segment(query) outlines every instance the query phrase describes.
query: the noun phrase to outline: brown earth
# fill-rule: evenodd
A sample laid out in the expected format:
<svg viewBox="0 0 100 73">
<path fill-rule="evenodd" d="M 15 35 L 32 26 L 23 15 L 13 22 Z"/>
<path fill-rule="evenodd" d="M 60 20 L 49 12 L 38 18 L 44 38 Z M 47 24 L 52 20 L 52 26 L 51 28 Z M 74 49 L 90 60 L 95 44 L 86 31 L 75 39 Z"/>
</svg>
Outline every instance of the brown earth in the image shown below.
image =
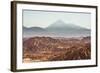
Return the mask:
<svg viewBox="0 0 100 73">
<path fill-rule="evenodd" d="M 91 57 L 91 44 L 90 37 L 69 38 L 59 38 L 43 37 L 33 37 L 31 38 L 25 39 L 24 37 L 23 42 L 23 62 L 30 62 L 45 61 L 55 61 L 70 60 L 77 60 L 90 59 Z"/>
</svg>

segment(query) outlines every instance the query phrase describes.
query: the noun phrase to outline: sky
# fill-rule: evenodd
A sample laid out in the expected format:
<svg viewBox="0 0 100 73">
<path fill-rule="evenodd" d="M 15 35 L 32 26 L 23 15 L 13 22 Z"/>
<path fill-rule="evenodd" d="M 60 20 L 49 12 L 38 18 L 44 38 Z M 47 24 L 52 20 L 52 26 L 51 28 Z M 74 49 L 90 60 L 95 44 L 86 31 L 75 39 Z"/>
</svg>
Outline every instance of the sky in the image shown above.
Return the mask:
<svg viewBox="0 0 100 73">
<path fill-rule="evenodd" d="M 47 11 L 41 11 L 27 10 L 23 10 L 23 26 L 28 27 L 40 27 L 45 28 L 49 26 L 51 24 L 52 24 L 57 21 L 60 20 L 66 23 L 66 24 L 70 23 L 69 24 L 79 25 L 78 26 L 90 29 L 91 27 L 91 14 L 89 13 L 83 13 L 69 12 L 61 12 Z"/>
</svg>

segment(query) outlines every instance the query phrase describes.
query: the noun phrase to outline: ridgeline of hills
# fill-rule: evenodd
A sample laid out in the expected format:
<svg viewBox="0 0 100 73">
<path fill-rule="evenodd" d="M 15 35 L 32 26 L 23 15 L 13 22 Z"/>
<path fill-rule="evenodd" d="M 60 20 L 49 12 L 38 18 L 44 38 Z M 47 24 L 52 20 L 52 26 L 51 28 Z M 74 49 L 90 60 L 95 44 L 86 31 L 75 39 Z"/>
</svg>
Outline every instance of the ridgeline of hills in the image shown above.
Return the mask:
<svg viewBox="0 0 100 73">
<path fill-rule="evenodd" d="M 72 24 L 67 24 L 62 21 L 63 20 L 59 20 L 53 23 L 47 27 L 46 28 L 36 27 L 30 27 L 30 28 L 23 26 L 23 33 L 24 37 L 28 37 L 39 36 L 44 36 L 57 37 L 61 37 L 74 36 L 90 36 L 90 29 L 88 29 Z"/>
</svg>

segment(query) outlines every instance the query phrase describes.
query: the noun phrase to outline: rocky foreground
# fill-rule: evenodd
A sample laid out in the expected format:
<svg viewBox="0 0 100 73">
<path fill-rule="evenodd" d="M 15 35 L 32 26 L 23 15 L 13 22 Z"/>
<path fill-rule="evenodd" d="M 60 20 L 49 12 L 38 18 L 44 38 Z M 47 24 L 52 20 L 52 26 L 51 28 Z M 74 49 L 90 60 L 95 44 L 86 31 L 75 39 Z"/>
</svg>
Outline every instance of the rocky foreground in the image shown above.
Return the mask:
<svg viewBox="0 0 100 73">
<path fill-rule="evenodd" d="M 43 37 L 33 37 L 29 38 L 24 38 L 23 41 L 23 62 L 27 63 L 27 62 L 31 63 L 29 62 L 45 61 L 56 61 L 71 60 L 79 60 L 90 59 L 91 57 L 91 41 L 90 37 L 86 37 L 72 38 L 59 38 Z"/>
</svg>

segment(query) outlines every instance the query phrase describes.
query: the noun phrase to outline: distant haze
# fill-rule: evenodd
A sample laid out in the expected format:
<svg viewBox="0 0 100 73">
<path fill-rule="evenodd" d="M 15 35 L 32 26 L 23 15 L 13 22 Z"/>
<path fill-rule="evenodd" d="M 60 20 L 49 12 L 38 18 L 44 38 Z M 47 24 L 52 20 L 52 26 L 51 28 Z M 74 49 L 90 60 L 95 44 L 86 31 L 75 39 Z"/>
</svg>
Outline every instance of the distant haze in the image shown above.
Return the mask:
<svg viewBox="0 0 100 73">
<path fill-rule="evenodd" d="M 40 27 L 45 28 L 49 26 L 53 23 L 57 21 L 57 20 L 61 20 L 68 24 L 72 24 L 82 27 L 90 29 L 91 27 L 91 14 L 89 13 L 78 13 L 74 12 L 76 13 L 72 12 L 60 12 L 46 11 L 37 11 L 27 10 L 23 10 L 23 26 L 28 27 Z"/>
<path fill-rule="evenodd" d="M 91 32 L 91 30 L 78 26 L 77 26 L 73 24 L 67 24 L 62 21 L 63 20 L 59 20 L 53 23 L 47 27 L 46 28 L 38 27 L 29 27 L 31 28 L 23 26 L 23 36 L 26 37 L 40 36 L 53 37 L 77 37 L 90 36 Z"/>
</svg>

